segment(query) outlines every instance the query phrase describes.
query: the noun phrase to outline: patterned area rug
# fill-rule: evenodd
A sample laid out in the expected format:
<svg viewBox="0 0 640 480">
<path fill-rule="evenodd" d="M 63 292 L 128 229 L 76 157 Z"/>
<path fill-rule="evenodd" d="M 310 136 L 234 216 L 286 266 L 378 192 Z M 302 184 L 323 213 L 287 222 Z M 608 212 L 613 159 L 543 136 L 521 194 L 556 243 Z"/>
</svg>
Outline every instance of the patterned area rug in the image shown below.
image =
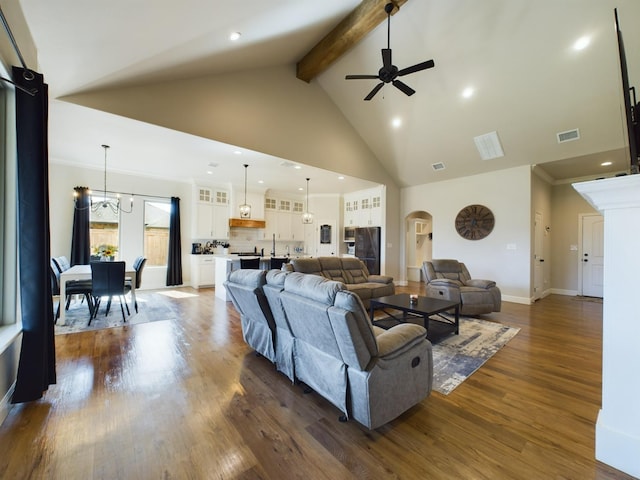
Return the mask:
<svg viewBox="0 0 640 480">
<path fill-rule="evenodd" d="M 519 328 L 509 327 L 498 323 L 466 317 L 460 317 L 460 335 L 450 335 L 433 345 L 434 376 L 433 389 L 442 394 L 447 395 L 478 369 L 519 332 Z"/>
<path fill-rule="evenodd" d="M 65 334 L 116 327 L 173 319 L 178 318 L 175 302 L 172 298 L 182 298 L 186 295 L 198 295 L 172 290 L 164 290 L 151 292 L 137 291 L 138 314 L 127 296 L 127 301 L 131 313 L 130 317 L 125 313 L 126 322 L 123 322 L 118 298 L 113 300 L 109 314 L 105 317 L 106 299 L 103 300 L 97 317 L 88 325 L 90 313 L 85 301 L 72 300 L 70 307 L 66 314 L 66 326 L 55 324 L 55 334 Z M 56 303 L 53 308 L 58 308 Z"/>
</svg>

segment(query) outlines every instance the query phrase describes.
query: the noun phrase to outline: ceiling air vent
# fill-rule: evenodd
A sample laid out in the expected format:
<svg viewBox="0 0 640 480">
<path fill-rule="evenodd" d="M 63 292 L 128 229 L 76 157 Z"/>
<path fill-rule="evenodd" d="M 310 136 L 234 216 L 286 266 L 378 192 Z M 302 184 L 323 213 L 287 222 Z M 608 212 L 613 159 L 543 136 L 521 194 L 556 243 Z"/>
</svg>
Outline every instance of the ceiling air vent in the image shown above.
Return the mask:
<svg viewBox="0 0 640 480">
<path fill-rule="evenodd" d="M 557 133 L 557 135 L 558 143 L 562 143 L 580 139 L 579 129 L 574 129 L 572 130 Z"/>
<path fill-rule="evenodd" d="M 439 171 L 445 169 L 445 167 L 444 163 L 440 162 L 438 162 L 431 165 L 434 171 Z"/>
<path fill-rule="evenodd" d="M 505 155 L 497 133 L 496 131 L 479 136 L 473 138 L 477 149 L 483 161 L 502 157 Z"/>
</svg>

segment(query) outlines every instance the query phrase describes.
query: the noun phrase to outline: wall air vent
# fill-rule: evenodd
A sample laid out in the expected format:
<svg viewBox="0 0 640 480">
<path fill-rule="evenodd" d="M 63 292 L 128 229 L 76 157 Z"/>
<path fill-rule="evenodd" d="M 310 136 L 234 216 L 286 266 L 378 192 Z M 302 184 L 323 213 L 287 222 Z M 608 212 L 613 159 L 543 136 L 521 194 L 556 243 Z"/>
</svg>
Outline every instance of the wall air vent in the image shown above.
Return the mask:
<svg viewBox="0 0 640 480">
<path fill-rule="evenodd" d="M 474 142 L 482 160 L 487 160 L 504 157 L 504 152 L 497 133 L 496 131 L 475 137 L 474 138 Z"/>
<path fill-rule="evenodd" d="M 558 143 L 562 143 L 580 139 L 579 129 L 575 129 L 571 130 L 557 133 L 557 137 Z"/>
<path fill-rule="evenodd" d="M 444 163 L 440 162 L 438 162 L 431 165 L 434 171 L 438 171 L 446 169 Z"/>
</svg>

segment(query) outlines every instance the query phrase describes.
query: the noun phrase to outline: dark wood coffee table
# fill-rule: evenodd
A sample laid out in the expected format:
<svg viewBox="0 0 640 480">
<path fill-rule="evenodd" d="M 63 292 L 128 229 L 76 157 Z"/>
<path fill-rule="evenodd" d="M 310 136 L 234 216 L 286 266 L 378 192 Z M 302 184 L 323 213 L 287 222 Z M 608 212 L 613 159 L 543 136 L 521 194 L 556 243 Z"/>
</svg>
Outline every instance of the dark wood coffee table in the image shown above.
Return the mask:
<svg viewBox="0 0 640 480">
<path fill-rule="evenodd" d="M 383 325 L 391 319 L 394 324 L 407 322 L 411 318 L 419 317 L 423 319 L 424 326 L 427 330 L 427 338 L 432 341 L 440 339 L 444 336 L 453 333 L 457 335 L 459 331 L 459 313 L 460 305 L 456 302 L 435 298 L 419 296 L 415 303 L 411 303 L 409 294 L 398 294 L 389 296 L 370 299 L 370 317 L 375 326 L 374 314 L 376 310 L 382 310 L 388 317 L 378 321 Z M 439 314 L 452 310 L 456 311 L 452 320 Z M 398 310 L 401 314 L 388 312 L 389 309 Z"/>
</svg>

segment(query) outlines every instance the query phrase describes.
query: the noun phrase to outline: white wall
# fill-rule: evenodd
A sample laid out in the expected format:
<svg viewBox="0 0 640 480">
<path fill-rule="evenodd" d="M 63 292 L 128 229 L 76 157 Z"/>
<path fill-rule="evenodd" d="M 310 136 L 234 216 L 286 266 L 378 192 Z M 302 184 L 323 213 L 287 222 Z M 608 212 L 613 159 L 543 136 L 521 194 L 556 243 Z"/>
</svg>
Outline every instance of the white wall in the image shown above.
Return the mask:
<svg viewBox="0 0 640 480">
<path fill-rule="evenodd" d="M 72 226 L 74 210 L 73 191 L 74 186 L 85 186 L 96 190 L 103 189 L 103 170 L 77 168 L 57 163 L 50 163 L 49 178 L 50 198 L 51 252 L 52 256 L 66 255 L 70 259 Z M 184 285 L 190 285 L 191 218 L 192 202 L 192 184 L 113 173 L 108 172 L 107 181 L 109 190 L 164 197 L 169 198 L 176 195 L 180 200 L 183 278 Z M 120 249 L 117 257 L 131 265 L 136 257 L 143 254 L 143 226 L 144 222 L 143 197 L 134 195 L 134 207 L 132 213 L 122 213 L 120 225 Z M 164 288 L 166 282 L 166 267 L 145 266 L 142 289 Z"/>
<path fill-rule="evenodd" d="M 529 165 L 452 180 L 405 188 L 401 191 L 401 219 L 416 211 L 426 211 L 432 215 L 433 237 L 433 258 L 454 258 L 464 262 L 474 277 L 495 280 L 501 289 L 504 300 L 529 304 L 531 296 L 531 209 L 531 171 Z M 455 229 L 455 217 L 462 208 L 472 204 L 483 204 L 493 211 L 495 219 L 495 227 L 491 234 L 482 240 L 472 241 L 461 238 Z M 406 272 L 405 264 L 401 271 Z"/>
</svg>

